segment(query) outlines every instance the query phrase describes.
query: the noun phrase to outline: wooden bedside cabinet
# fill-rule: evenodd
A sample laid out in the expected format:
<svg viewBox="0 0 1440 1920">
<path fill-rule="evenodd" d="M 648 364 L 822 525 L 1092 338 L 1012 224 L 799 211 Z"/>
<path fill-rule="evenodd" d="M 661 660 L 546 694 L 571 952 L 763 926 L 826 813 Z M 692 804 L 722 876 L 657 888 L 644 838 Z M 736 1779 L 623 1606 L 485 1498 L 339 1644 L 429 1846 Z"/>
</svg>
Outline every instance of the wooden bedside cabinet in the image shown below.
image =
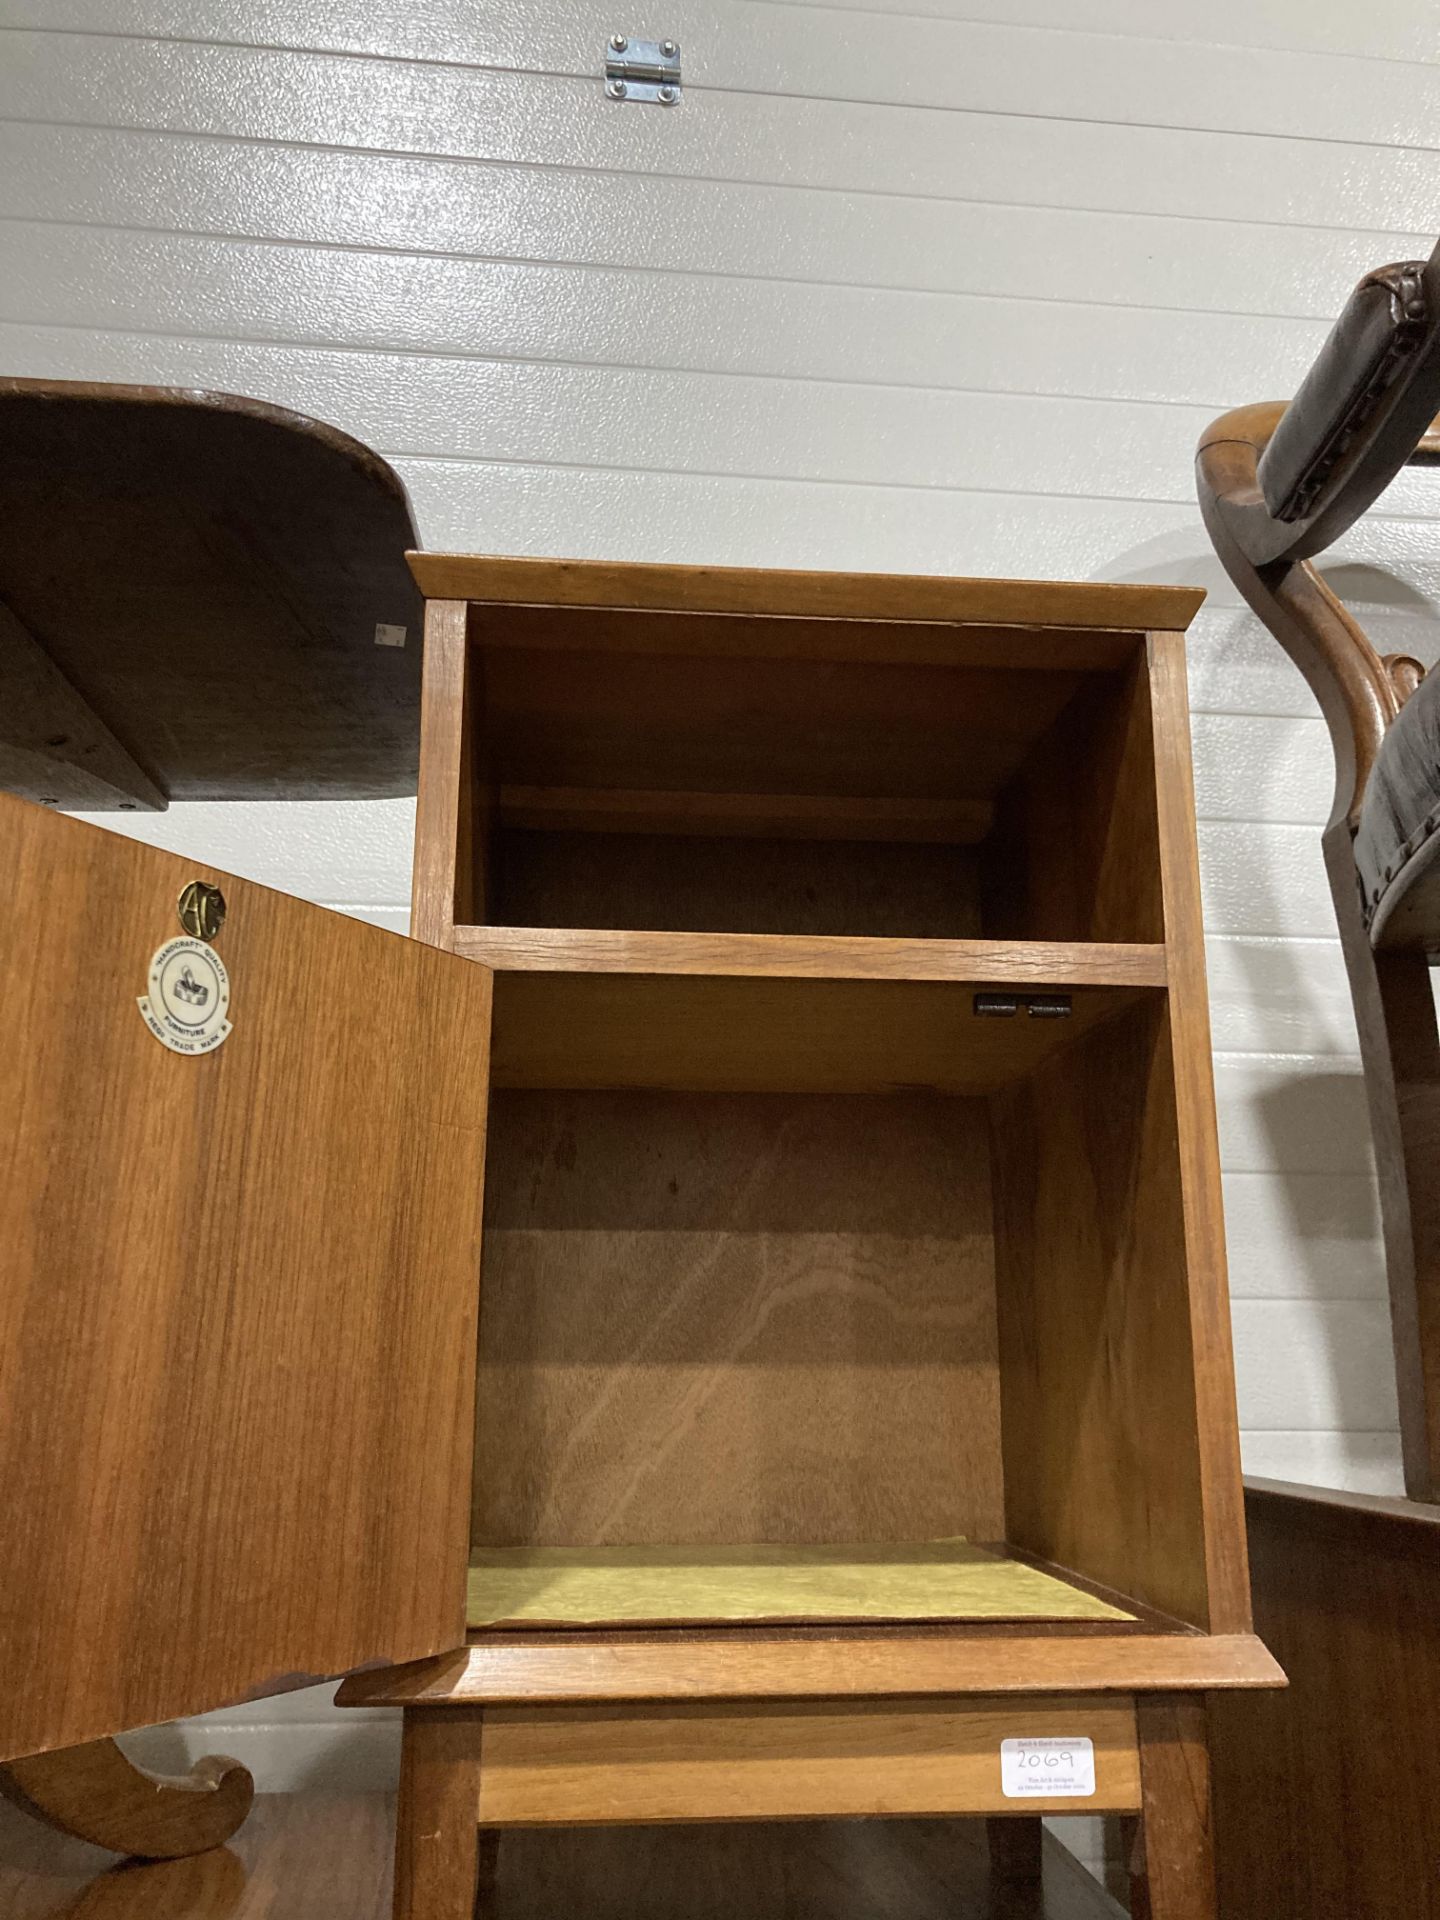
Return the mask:
<svg viewBox="0 0 1440 1920">
<path fill-rule="evenodd" d="M 1280 1681 L 1250 1630 L 1180 635 L 1201 596 L 1175 589 L 613 566 L 415 554 L 427 615 L 412 944 L 226 879 L 231 911 L 216 945 L 234 981 L 233 1034 L 206 1060 L 159 1048 L 132 1005 L 188 864 L 8 802 L 1 1073 L 20 1123 L 4 1214 L 23 1280 L 6 1290 L 0 1454 L 25 1590 L 6 1589 L 4 1758 L 348 1671 L 341 1702 L 406 1708 L 396 1913 L 417 1920 L 468 1916 L 492 1836 L 513 1825 L 926 1813 L 987 1816 L 998 1874 L 1036 1871 L 1041 1813 L 1134 1816 L 1136 1890 L 1157 1920 L 1213 1920 L 1204 1691 Z"/>
<path fill-rule="evenodd" d="M 1250 1634 L 1180 636 L 1200 596 L 1179 590 L 555 563 L 421 554 L 412 559 L 428 603 L 413 931 L 494 975 L 494 1012 L 466 1645 L 447 1656 L 347 1680 L 341 1702 L 407 1708 L 396 1912 L 413 1918 L 468 1914 L 487 1835 L 511 1825 L 931 1812 L 990 1816 L 1000 1872 L 1030 1871 L 1042 1812 L 1145 1814 L 1135 1873 L 1155 1916 L 1212 1916 L 1203 1689 L 1276 1683 L 1278 1670 Z"/>
</svg>

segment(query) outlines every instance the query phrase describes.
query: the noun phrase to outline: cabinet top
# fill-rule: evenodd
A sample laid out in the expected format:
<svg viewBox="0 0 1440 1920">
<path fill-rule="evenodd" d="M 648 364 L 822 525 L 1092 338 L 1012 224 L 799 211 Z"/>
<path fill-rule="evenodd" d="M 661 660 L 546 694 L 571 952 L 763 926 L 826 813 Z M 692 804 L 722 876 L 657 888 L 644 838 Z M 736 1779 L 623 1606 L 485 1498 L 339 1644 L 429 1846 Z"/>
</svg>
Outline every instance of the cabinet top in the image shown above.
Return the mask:
<svg viewBox="0 0 1440 1920">
<path fill-rule="evenodd" d="M 1150 630 L 1184 631 L 1205 597 L 1204 589 L 1179 586 L 759 569 L 420 552 L 407 555 L 414 578 L 427 598 L 500 603 L 870 621 L 896 621 L 1098 629 L 1134 633 Z"/>
</svg>

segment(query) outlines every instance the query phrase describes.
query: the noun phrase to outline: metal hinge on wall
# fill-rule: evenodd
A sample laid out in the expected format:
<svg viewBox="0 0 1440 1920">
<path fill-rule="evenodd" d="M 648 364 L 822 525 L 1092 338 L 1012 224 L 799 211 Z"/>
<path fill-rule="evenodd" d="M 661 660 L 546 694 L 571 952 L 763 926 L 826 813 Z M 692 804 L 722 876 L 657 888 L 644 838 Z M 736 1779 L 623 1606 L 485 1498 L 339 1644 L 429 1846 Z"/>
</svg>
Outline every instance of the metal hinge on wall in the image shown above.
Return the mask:
<svg viewBox="0 0 1440 1920">
<path fill-rule="evenodd" d="M 607 44 L 605 64 L 606 94 L 613 99 L 673 105 L 681 96 L 680 48 L 676 41 L 632 40 L 620 33 L 611 36 Z"/>
</svg>

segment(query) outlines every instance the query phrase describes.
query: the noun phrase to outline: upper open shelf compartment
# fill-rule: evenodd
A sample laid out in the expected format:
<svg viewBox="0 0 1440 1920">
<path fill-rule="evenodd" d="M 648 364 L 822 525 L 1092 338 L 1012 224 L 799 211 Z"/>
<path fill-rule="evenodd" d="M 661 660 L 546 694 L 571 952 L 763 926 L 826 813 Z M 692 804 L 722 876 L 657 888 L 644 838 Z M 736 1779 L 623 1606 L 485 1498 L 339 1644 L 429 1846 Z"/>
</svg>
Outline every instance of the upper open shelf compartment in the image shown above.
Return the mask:
<svg viewBox="0 0 1440 1920">
<path fill-rule="evenodd" d="M 425 591 L 468 599 L 466 681 L 469 751 L 461 808 L 455 921 L 476 930 L 461 949 L 511 965 L 477 930 L 557 930 L 930 942 L 993 941 L 1156 945 L 1164 941 L 1145 630 L 1185 626 L 1199 596 L 1171 589 L 920 580 L 469 560 L 415 556 Z"/>
</svg>

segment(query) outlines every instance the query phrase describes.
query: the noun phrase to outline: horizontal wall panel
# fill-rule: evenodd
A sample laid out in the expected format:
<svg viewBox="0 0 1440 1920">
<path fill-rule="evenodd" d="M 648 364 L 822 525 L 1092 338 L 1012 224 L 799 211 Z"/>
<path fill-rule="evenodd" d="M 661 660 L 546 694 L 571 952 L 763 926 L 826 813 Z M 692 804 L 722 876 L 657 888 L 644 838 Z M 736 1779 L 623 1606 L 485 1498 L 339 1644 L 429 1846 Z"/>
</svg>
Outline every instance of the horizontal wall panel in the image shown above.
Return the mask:
<svg viewBox="0 0 1440 1920">
<path fill-rule="evenodd" d="M 1312 825 L 1324 822 L 1330 811 L 1336 781 L 1329 732 L 1319 715 L 1304 718 L 1204 712 L 1193 715 L 1192 728 L 1197 813 L 1200 818 L 1284 824 Z"/>
<path fill-rule="evenodd" d="M 8 37 L 0 70 L 0 118 L 157 129 L 323 145 L 889 193 L 1366 228 L 1421 232 L 1433 216 L 1436 162 L 1431 150 L 1308 140 L 1283 150 L 1270 137 L 1093 121 L 693 91 L 677 112 L 636 113 L 606 99 L 598 82 L 340 56 L 18 31 Z"/>
<path fill-rule="evenodd" d="M 434 253 L 557 261 L 852 287 L 885 287 L 1165 310 L 1291 316 L 1330 323 L 1354 280 L 1378 263 L 1427 254 L 1432 240 L 1421 235 L 1279 227 L 1219 220 L 817 191 L 810 189 L 271 145 L 157 132 L 0 122 L 0 216 Z M 1153 317 L 1146 322 L 1162 340 L 1167 322 Z"/>
<path fill-rule="evenodd" d="M 1003 20 L 908 18 L 904 29 L 857 34 L 853 15 L 827 9 L 807 13 L 739 0 L 668 0 L 665 30 L 681 44 L 688 99 L 699 89 L 1077 120 L 1169 125 L 1312 140 L 1321 126 L 1327 139 L 1400 146 L 1431 144 L 1440 110 L 1440 69 L 1257 46 L 1241 61 L 1226 45 L 1132 38 L 1119 61 L 1111 37 L 1072 24 L 1037 27 Z M 108 0 L 6 0 L 1 20 L 20 26 L 349 54 L 589 77 L 600 92 L 607 30 L 586 0 L 475 5 L 469 0 Z"/>
<path fill-rule="evenodd" d="M 1212 410 L 1116 402 L 689 373 L 668 377 L 663 409 L 654 403 L 654 378 L 644 370 L 318 348 L 2 323 L 0 349 L 11 369 L 50 377 L 78 378 L 99 359 L 115 378 L 253 394 L 342 426 L 388 456 L 416 455 L 729 475 L 751 480 L 840 481 L 913 490 L 955 488 L 984 492 L 1065 494 L 1189 504 L 1193 447 Z"/>
<path fill-rule="evenodd" d="M 1363 1080 L 1358 1059 L 1339 1056 L 1270 1056 L 1217 1054 L 1214 1061 L 1222 1167 L 1228 1172 L 1282 1171 L 1310 1175 L 1365 1174 L 1374 1166 Z"/>
<path fill-rule="evenodd" d="M 1320 710 L 1302 675 L 1279 644 L 1248 610 L 1210 602 L 1194 618 L 1185 639 L 1191 712 L 1272 714 L 1297 718 L 1315 718 Z M 1364 607 L 1366 635 L 1380 654 L 1409 654 L 1430 668 L 1440 656 L 1440 621 L 1434 608 L 1418 593 L 1412 606 Z M 1327 569 L 1342 589 L 1348 584 L 1345 569 Z M 1436 498 L 1440 501 L 1440 476 L 1435 477 Z M 1392 584 L 1403 592 L 1403 579 Z"/>
<path fill-rule="evenodd" d="M 1223 1182 L 1230 1288 L 1233 1299 L 1338 1300 L 1385 1301 L 1387 1290 L 1375 1183 L 1368 1174 L 1308 1173 L 1270 1170 L 1225 1173 Z"/>
<path fill-rule="evenodd" d="M 1398 1420 L 1389 1311 L 1384 1301 L 1234 1301 L 1232 1312 L 1240 1425 L 1249 1432 L 1270 1428 L 1373 1432 L 1394 1427 Z"/>
<path fill-rule="evenodd" d="M 765 0 L 769 4 L 813 10 L 843 10 L 864 15 L 976 20 L 1089 30 L 1118 36 L 1165 39 L 1187 44 L 1216 44 L 1229 48 L 1276 48 L 1435 64 L 1438 57 L 1432 16 L 1413 0 L 1374 0 L 1374 4 L 1316 4 L 1314 0 L 1207 0 L 1206 7 L 1164 7 L 1151 0 Z M 1118 47 L 1114 56 L 1123 62 L 1129 49 Z"/>
<path fill-rule="evenodd" d="M 1212 934 L 1275 935 L 1325 940 L 1335 937 L 1334 911 L 1321 854 L 1319 827 L 1242 821 L 1203 821 L 1198 831 L 1202 896 L 1206 929 Z"/>
<path fill-rule="evenodd" d="M 1358 1042 L 1348 982 L 1338 938 L 1298 940 L 1294 935 L 1260 937 L 1213 934 L 1207 939 L 1206 963 L 1211 1015 L 1212 1044 L 1218 1051 L 1356 1055 Z"/>
<path fill-rule="evenodd" d="M 383 908 L 402 908 L 409 899 L 415 810 L 412 798 L 372 801 L 318 802 L 188 802 L 151 815 L 107 813 L 76 816 L 150 845 L 203 861 L 242 877 L 315 902 L 369 904 Z"/>
<path fill-rule="evenodd" d="M 1247 1431 L 1241 1426 L 1242 1465 L 1247 1475 L 1343 1491 L 1384 1496 L 1401 1496 L 1404 1492 L 1402 1459 L 1398 1431 L 1390 1428 L 1377 1433 L 1300 1430 Z"/>
<path fill-rule="evenodd" d="M 1247 386 L 1284 395 L 1296 388 L 1328 331 L 1319 321 L 1211 314 L 1157 315 L 1151 311 L 1067 302 L 766 282 L 718 276 L 467 260 L 16 221 L 3 236 L 10 272 L 1 298 L 7 320 L 301 344 L 747 375 L 856 384 L 1118 399 L 1219 410 Z"/>
<path fill-rule="evenodd" d="M 56 377 L 73 377 L 101 356 L 114 377 L 251 393 L 336 423 L 384 453 L 726 474 L 757 479 L 838 480 L 912 488 L 955 487 L 986 491 L 1059 493 L 1180 502 L 1189 494 L 1189 454 L 1208 416 L 1203 410 L 1082 401 L 686 374 L 667 380 L 665 407 L 654 405 L 654 380 L 645 371 L 290 347 L 229 340 L 67 330 L 8 324 L 0 326 L 0 349 L 10 367 Z M 1096 441 L 1106 446 L 1104 485 L 1097 485 Z M 1035 460 L 1036 437 L 1044 437 L 1050 454 L 1042 469 Z"/>
</svg>

